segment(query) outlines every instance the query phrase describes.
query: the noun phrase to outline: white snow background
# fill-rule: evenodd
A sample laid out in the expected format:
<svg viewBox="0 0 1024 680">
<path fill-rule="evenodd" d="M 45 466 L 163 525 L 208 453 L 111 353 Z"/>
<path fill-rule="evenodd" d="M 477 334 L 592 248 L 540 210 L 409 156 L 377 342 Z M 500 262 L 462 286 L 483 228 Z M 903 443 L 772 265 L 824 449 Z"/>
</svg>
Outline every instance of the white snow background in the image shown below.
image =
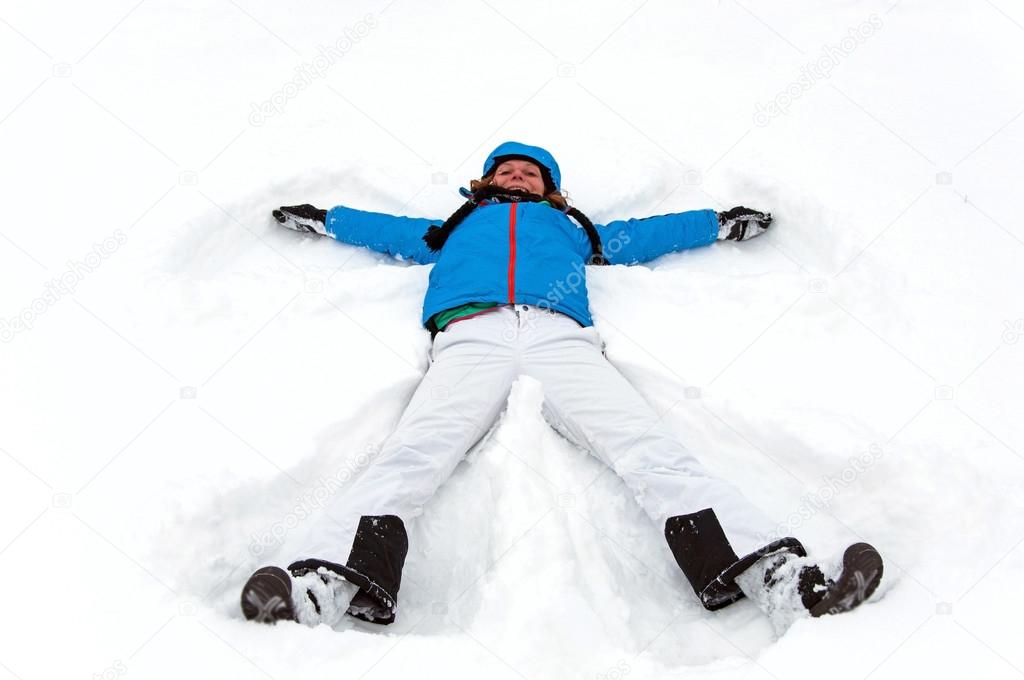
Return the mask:
<svg viewBox="0 0 1024 680">
<path fill-rule="evenodd" d="M 0 575 L 0 678 L 791 678 L 1018 677 L 1024 668 L 1019 619 L 1024 603 L 1024 396 L 1024 233 L 1020 205 L 1024 135 L 1024 6 L 1011 0 L 712 2 L 325 2 L 106 0 L 96 3 L 0 2 L 0 192 L 0 372 Z M 774 212 L 777 221 L 764 237 L 669 255 L 643 266 L 590 269 L 591 305 L 610 358 L 712 470 L 734 482 L 821 557 L 867 539 L 887 558 L 885 580 L 869 604 L 848 615 L 801 621 L 779 638 L 749 601 L 712 614 L 699 608 L 660 535 L 615 476 L 552 432 L 540 416 L 541 385 L 523 378 L 492 437 L 475 449 L 414 525 L 397 623 L 387 628 L 349 622 L 337 629 L 246 623 L 238 607 L 239 588 L 254 567 L 287 563 L 310 518 L 387 434 L 426 367 L 429 338 L 417 323 L 429 268 L 283 230 L 268 215 L 275 206 L 306 202 L 444 218 L 491 148 L 508 138 L 541 145 L 555 153 L 573 202 L 596 221 L 742 204 Z"/>
</svg>

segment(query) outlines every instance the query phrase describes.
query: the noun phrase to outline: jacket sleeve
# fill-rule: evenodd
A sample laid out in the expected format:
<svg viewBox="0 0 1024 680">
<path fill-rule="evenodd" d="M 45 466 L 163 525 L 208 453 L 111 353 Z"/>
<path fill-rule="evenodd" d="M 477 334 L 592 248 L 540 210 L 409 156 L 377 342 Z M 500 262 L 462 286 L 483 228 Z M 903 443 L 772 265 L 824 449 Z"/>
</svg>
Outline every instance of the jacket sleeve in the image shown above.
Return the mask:
<svg viewBox="0 0 1024 680">
<path fill-rule="evenodd" d="M 339 241 L 354 245 L 361 246 L 405 260 L 411 260 L 420 264 L 435 263 L 441 253 L 430 251 L 422 237 L 432 225 L 440 226 L 444 220 L 421 218 L 413 218 L 359 210 L 337 205 L 328 211 L 325 225 L 327 234 Z"/>
<path fill-rule="evenodd" d="M 611 264 L 633 264 L 649 261 L 668 253 L 710 244 L 717 240 L 719 227 L 716 212 L 712 210 L 697 210 L 638 219 L 619 220 L 595 226 L 601 239 L 604 254 Z"/>
</svg>

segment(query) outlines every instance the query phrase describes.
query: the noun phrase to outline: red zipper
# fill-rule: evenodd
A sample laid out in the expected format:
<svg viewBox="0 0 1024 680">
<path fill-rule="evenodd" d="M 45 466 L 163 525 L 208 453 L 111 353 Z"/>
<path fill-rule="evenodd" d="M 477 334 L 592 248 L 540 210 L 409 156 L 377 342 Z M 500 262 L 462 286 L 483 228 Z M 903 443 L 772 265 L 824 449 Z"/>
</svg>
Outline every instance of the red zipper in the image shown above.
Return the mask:
<svg viewBox="0 0 1024 680">
<path fill-rule="evenodd" d="M 515 236 L 516 214 L 517 203 L 514 202 L 510 204 L 510 212 L 509 233 L 510 243 L 508 273 L 508 300 L 509 304 L 515 304 L 515 266 L 516 244 Z"/>
</svg>

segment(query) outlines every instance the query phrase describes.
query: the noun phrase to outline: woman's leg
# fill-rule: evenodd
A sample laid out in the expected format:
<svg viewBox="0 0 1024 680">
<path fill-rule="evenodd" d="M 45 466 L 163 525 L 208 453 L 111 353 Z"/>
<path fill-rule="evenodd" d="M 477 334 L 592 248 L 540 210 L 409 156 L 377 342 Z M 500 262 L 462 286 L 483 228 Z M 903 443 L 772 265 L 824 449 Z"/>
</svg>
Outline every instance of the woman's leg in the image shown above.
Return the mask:
<svg viewBox="0 0 1024 680">
<path fill-rule="evenodd" d="M 323 566 L 357 584 L 362 592 L 353 601 L 378 612 L 365 616 L 381 623 L 391 623 L 407 547 L 406 523 L 416 516 L 469 450 L 493 425 L 506 402 L 515 374 L 513 350 L 502 338 L 500 312 L 458 322 L 436 337 L 431 353 L 432 363 L 402 415 L 397 426 L 367 469 L 331 501 L 310 531 L 311 541 L 289 568 L 294 572 Z"/>
<path fill-rule="evenodd" d="M 707 608 L 717 608 L 738 599 L 738 589 L 731 583 L 731 569 L 745 568 L 766 550 L 790 549 L 803 552 L 795 538 L 769 543 L 776 526 L 733 486 L 709 474 L 695 456 L 663 426 L 657 413 L 603 355 L 601 341 L 594 327 L 582 328 L 566 316 L 539 313 L 533 326 L 534 332 L 524 354 L 524 372 L 542 382 L 545 396 L 544 413 L 552 425 L 576 444 L 587 449 L 611 467 L 634 492 L 647 514 L 664 530 L 673 555 Z M 728 583 L 714 583 L 725 571 Z"/>
</svg>

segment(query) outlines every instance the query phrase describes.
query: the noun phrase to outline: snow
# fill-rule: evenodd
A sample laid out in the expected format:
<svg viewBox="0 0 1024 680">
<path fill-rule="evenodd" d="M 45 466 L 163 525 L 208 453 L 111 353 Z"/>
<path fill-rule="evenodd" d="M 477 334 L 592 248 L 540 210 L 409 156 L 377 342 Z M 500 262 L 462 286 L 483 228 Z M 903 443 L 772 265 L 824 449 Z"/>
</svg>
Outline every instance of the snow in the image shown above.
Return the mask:
<svg viewBox="0 0 1024 680">
<path fill-rule="evenodd" d="M 0 677 L 248 677 L 781 678 L 1014 677 L 1024 670 L 1024 652 L 1016 640 L 1024 541 L 1024 342 L 1024 231 L 1016 204 L 1024 139 L 1020 4 L 941 1 L 612 3 L 371 2 L 107 1 L 89 4 L 5 3 L 0 11 L 0 145 L 7 218 L 0 229 L 0 497 L 0 568 L 5 584 Z M 417 325 L 428 269 L 279 229 L 268 217 L 273 206 L 310 202 L 433 217 L 447 217 L 490 148 L 509 138 L 546 146 L 558 157 L 573 202 L 595 221 L 741 204 L 774 212 L 773 229 L 758 239 L 666 256 L 648 265 L 590 270 L 591 306 L 611 359 L 688 445 L 824 558 L 859 539 L 873 542 L 886 558 L 886 577 L 870 604 L 846 615 L 799 621 L 780 636 L 749 601 L 712 614 L 700 609 L 654 528 L 616 477 L 551 430 L 541 418 L 542 387 L 520 379 L 501 421 L 413 525 L 397 623 L 384 629 L 349 620 L 337 627 L 259 626 L 241 619 L 238 590 L 253 568 L 289 562 L 307 524 L 389 431 L 426 367 L 429 340 Z"/>
</svg>

